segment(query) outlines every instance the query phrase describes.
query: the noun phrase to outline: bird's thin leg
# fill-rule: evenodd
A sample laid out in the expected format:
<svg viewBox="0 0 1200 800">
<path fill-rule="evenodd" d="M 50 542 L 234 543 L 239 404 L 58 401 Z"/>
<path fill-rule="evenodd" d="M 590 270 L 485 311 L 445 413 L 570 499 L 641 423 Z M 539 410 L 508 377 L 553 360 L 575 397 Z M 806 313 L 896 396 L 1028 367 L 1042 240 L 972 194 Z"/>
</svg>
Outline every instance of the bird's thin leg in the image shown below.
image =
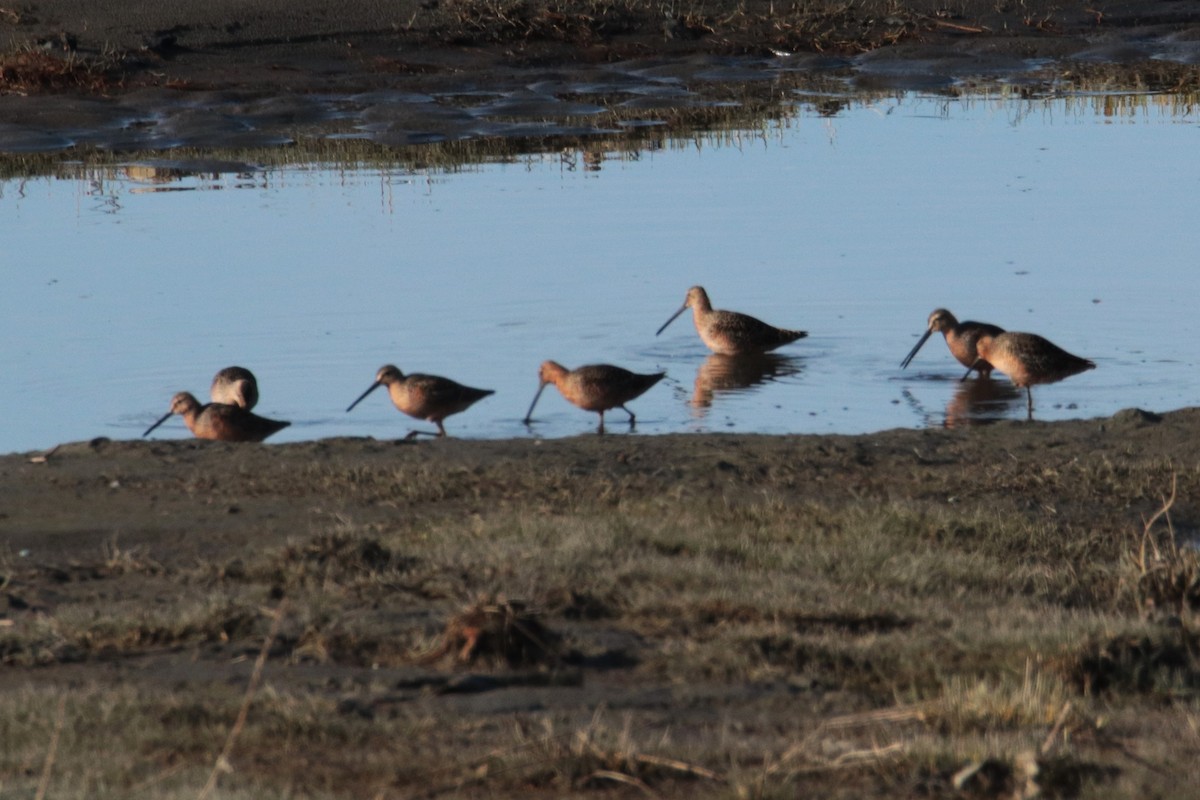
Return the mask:
<svg viewBox="0 0 1200 800">
<path fill-rule="evenodd" d="M 1026 388 L 1027 394 L 1027 417 L 1028 421 L 1033 421 L 1033 411 L 1032 400 L 1031 387 L 1027 386 Z"/>
<path fill-rule="evenodd" d="M 636 418 L 633 412 L 623 405 L 620 406 L 620 408 L 628 413 L 630 418 L 629 421 L 630 427 L 633 428 L 635 424 Z"/>
</svg>

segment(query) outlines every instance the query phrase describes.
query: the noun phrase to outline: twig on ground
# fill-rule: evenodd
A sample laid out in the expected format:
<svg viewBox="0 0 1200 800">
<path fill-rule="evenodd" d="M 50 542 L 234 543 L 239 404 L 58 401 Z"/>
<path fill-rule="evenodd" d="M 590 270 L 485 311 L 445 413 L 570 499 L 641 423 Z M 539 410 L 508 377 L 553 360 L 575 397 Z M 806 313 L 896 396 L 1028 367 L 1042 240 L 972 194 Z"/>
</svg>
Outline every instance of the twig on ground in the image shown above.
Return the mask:
<svg viewBox="0 0 1200 800">
<path fill-rule="evenodd" d="M 1054 745 L 1055 741 L 1070 715 L 1072 708 L 1071 701 L 1065 701 L 1055 722 L 1049 732 L 1040 749 L 1040 754 L 1043 756 L 1048 755 Z"/>
<path fill-rule="evenodd" d="M 42 772 L 35 795 L 35 800 L 44 800 L 48 787 L 61 735 L 65 722 L 65 716 L 66 694 L 60 697 L 57 707 L 54 729 L 44 763 Z"/>
<path fill-rule="evenodd" d="M 209 796 L 215 788 L 221 773 L 231 770 L 228 759 L 239 736 L 246 723 L 250 706 L 257 691 L 269 653 L 286 613 L 286 597 L 276 608 L 271 626 L 266 636 L 250 677 L 242 704 L 234 724 L 230 730 L 223 748 L 216 761 L 206 784 L 198 796 L 198 800 L 203 800 Z"/>
</svg>

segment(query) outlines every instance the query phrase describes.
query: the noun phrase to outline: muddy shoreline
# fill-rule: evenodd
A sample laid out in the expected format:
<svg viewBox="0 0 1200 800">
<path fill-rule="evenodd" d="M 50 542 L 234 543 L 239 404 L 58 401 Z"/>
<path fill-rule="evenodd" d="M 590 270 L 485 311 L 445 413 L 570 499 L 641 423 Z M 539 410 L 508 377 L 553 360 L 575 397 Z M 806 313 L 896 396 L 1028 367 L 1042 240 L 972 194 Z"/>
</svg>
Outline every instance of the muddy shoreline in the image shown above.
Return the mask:
<svg viewBox="0 0 1200 800">
<path fill-rule="evenodd" d="M 1135 2 L 1071 8 L 1048 4 L 966 3 L 952 11 L 931 2 L 779 5 L 765 0 L 663 8 L 586 0 L 407 0 L 394 4 L 349 2 L 332 9 L 321 3 L 103 4 L 58 0 L 0 12 L 0 171 L 16 176 L 57 171 L 65 167 L 138 164 L 152 170 L 243 171 L 275 163 L 392 160 L 417 166 L 461 163 L 553 149 L 637 149 L 657 137 L 725 127 L 755 127 L 806 102 L 822 115 L 835 115 L 848 103 L 906 90 L 947 94 L 998 91 L 1036 98 L 1071 92 L 1193 92 L 1200 88 L 1200 13 L 1188 2 Z M 159 164 L 166 153 L 178 164 Z"/>
<path fill-rule="evenodd" d="M 189 90 L 354 91 L 400 86 L 422 88 L 484 84 L 537 70 L 635 60 L 730 56 L 793 58 L 798 69 L 842 62 L 908 61 L 910 73 L 986 76 L 1004 70 L 1015 59 L 1122 65 L 1129 81 L 1154 60 L 1195 65 L 1199 10 L 1187 2 L 1132 2 L 1063 6 L 1052 4 L 963 3 L 948 11 L 943 5 L 926 2 L 782 5 L 765 0 L 659 8 L 634 4 L 530 1 L 486 3 L 463 0 L 409 0 L 385 4 L 368 0 L 340 3 L 335 9 L 315 0 L 294 2 L 150 4 L 126 1 L 97 5 L 79 0 L 46 0 L 0 14 L 0 49 L 64 55 L 112 69 L 109 81 L 96 83 L 104 93 L 156 86 Z"/>
<path fill-rule="evenodd" d="M 1186 472 L 1200 467 L 1194 443 L 1200 436 L 1200 409 L 1185 409 L 1161 414 L 1130 408 L 1110 418 L 1049 423 L 1004 421 L 961 430 L 899 429 L 864 435 L 784 435 L 692 434 L 649 436 L 583 436 L 561 439 L 395 441 L 347 438 L 278 445 L 252 445 L 199 441 L 116 441 L 105 438 L 66 444 L 44 452 L 0 456 L 0 485 L 4 499 L 0 530 L 10 551 L 28 550 L 61 560 L 115 536 L 166 564 L 195 557 L 180 548 L 197 532 L 219 533 L 219 540 L 193 539 L 189 547 L 225 546 L 228 541 L 253 549 L 283 543 L 315 519 L 326 525 L 345 513 L 386 520 L 397 512 L 396 507 L 323 492 L 313 470 L 414 470 L 436 483 L 453 476 L 443 495 L 403 507 L 404 515 L 451 515 L 481 513 L 485 498 L 472 502 L 458 498 L 472 483 L 469 475 L 486 474 L 484 494 L 517 507 L 527 500 L 504 486 L 509 471 L 515 486 L 548 478 L 579 488 L 594 480 L 620 485 L 633 497 L 651 497 L 676 488 L 685 495 L 710 489 L 753 496 L 761 485 L 819 501 L 841 503 L 858 497 L 911 499 L 915 502 L 971 502 L 1021 513 L 1052 502 L 1096 526 L 1131 525 L 1161 500 L 1158 491 L 1147 494 L 1139 505 L 1097 505 L 1069 490 L 1013 496 L 993 476 L 1031 469 L 1054 470 L 1073 463 L 1161 464 Z M 921 475 L 931 470 L 953 488 L 931 489 Z M 781 470 L 788 474 L 786 482 L 774 485 Z M 1178 507 L 1191 517 L 1187 500 Z"/>
<path fill-rule="evenodd" d="M 6 608 L 0 609 L 0 701 L 20 705 L 29 724 L 46 725 L 46 697 L 66 691 L 73 726 L 92 731 L 96 703 L 122 702 L 130 714 L 177 720 L 123 758 L 118 794 L 144 782 L 198 786 L 265 640 L 267 696 L 258 699 L 226 785 L 274 796 L 301 788 L 310 796 L 609 796 L 604 770 L 652 786 L 659 796 L 736 796 L 759 779 L 780 790 L 851 791 L 854 796 L 957 795 L 957 774 L 992 759 L 999 775 L 982 796 L 1031 785 L 1069 797 L 1098 782 L 1122 797 L 1180 781 L 1174 746 L 1152 745 L 1188 707 L 1188 689 L 1166 705 L 1150 688 L 1100 692 L 1120 670 L 1093 655 L 1148 639 L 1159 649 L 1131 651 L 1136 673 L 1200 675 L 1192 661 L 1158 661 L 1190 628 L 1190 601 L 1147 600 L 1124 576 L 1140 532 L 1177 481 L 1173 531 L 1194 531 L 1200 482 L 1200 410 L 1161 414 L 1128 409 L 1108 419 L 1050 423 L 1003 423 L 963 431 L 897 430 L 862 436 L 587 436 L 558 440 L 420 442 L 337 439 L 276 446 L 97 440 L 0 458 L 0 535 Z M 1052 706 L 1016 727 L 1001 721 L 986 746 L 937 715 L 958 713 L 957 680 L 1019 680 L 1036 663 Z M 461 631 L 498 608 L 550 646 L 552 657 L 491 653 Z M 1064 702 L 1073 744 L 1038 757 L 1040 784 L 1021 771 L 1023 742 L 1042 741 Z M 752 778 L 764 753 L 786 765 L 813 731 L 831 756 L 808 753 L 809 767 Z M 105 769 L 86 760 L 86 736 L 58 757 L 64 778 L 82 786 Z M 963 577 L 939 576 L 950 565 L 901 568 L 911 547 L 937 562 L 962 551 Z M 511 739 L 509 726 L 553 731 L 535 754 Z M 402 747 L 371 744 L 398 725 L 423 729 Z M 630 739 L 624 757 L 599 740 L 623 725 Z M 870 568 L 852 565 L 880 547 L 900 548 Z M 18 725 L 27 761 L 44 739 Z M 568 745 L 578 736 L 597 737 L 591 756 Z M 311 706 L 322 722 L 279 721 Z M 282 753 L 270 741 L 279 724 L 293 739 Z M 844 752 L 863 752 L 861 765 L 834 768 Z M 361 765 L 362 750 L 389 754 L 382 764 Z M 6 783 L 22 783 L 11 760 L 0 764 Z M 515 762 L 493 774 L 483 767 L 491 757 Z M 1113 736 L 1132 749 L 1128 758 L 1113 751 Z M 745 649 L 750 662 L 721 663 Z"/>
</svg>

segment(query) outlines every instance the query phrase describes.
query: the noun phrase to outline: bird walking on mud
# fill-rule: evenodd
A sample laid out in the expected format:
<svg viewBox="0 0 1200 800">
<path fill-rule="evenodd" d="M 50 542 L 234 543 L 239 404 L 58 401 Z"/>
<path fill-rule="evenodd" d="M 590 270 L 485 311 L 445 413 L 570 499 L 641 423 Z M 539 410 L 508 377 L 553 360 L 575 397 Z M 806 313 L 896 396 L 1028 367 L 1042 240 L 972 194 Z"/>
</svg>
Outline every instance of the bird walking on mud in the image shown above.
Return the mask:
<svg viewBox="0 0 1200 800">
<path fill-rule="evenodd" d="M 959 322 L 950 311 L 940 308 L 934 310 L 929 316 L 926 330 L 916 344 L 901 363 L 901 369 L 906 368 L 933 333 L 941 332 L 952 355 L 964 366 L 968 367 L 968 372 L 977 370 L 982 377 L 989 377 L 994 366 L 986 360 L 979 358 L 976 347 L 976 342 L 981 335 L 995 336 L 1004 332 L 1002 328 L 991 324 L 971 321 Z"/>
<path fill-rule="evenodd" d="M 248 411 L 252 409 L 258 402 L 258 393 L 256 377 L 248 370 L 238 366 L 232 366 L 219 370 L 213 378 L 210 390 L 211 402 L 236 405 Z"/>
<path fill-rule="evenodd" d="M 415 430 L 411 431 L 406 438 L 414 438 L 419 435 L 447 436 L 442 422 L 449 416 L 462 412 L 483 398 L 493 394 L 495 390 L 472 388 L 443 377 L 416 373 L 405 376 L 395 365 L 385 365 L 378 370 L 373 384 L 347 408 L 347 413 L 379 386 L 387 386 L 390 398 L 397 409 L 413 418 L 433 422 L 437 427 L 437 433 Z"/>
<path fill-rule="evenodd" d="M 615 366 L 604 364 L 588 365 L 569 370 L 556 362 L 548 360 L 541 364 L 539 371 L 539 387 L 524 419 L 525 424 L 529 424 L 535 406 L 547 384 L 554 384 L 566 400 L 584 410 L 598 412 L 600 419 L 598 433 L 604 433 L 604 412 L 613 408 L 620 408 L 629 414 L 631 429 L 636 421 L 635 414 L 624 405 L 640 396 L 662 379 L 666 373 L 640 374 Z"/>
<path fill-rule="evenodd" d="M 714 310 L 705 290 L 699 286 L 693 286 L 688 291 L 683 305 L 656 331 L 656 336 L 689 308 L 693 309 L 694 322 L 701 339 L 708 348 L 716 353 L 731 355 L 766 352 L 808 336 L 807 332 L 778 328 L 746 314 L 723 310 Z"/>
<path fill-rule="evenodd" d="M 977 369 L 980 361 L 989 362 L 997 370 L 1007 375 L 1014 385 L 1025 388 L 1027 396 L 1027 418 L 1032 420 L 1032 402 L 1031 385 L 1052 383 L 1094 368 L 1096 364 L 1092 361 L 1073 355 L 1037 334 L 1014 332 L 1005 332 L 993 335 L 985 334 L 979 336 L 975 344 L 978 356 L 976 364 L 969 367 L 964 379 L 972 369 Z"/>
<path fill-rule="evenodd" d="M 200 439 L 236 442 L 260 442 L 282 429 L 289 426 L 291 422 L 271 420 L 261 417 L 237 405 L 217 402 L 202 405 L 190 392 L 180 392 L 173 397 L 169 411 L 145 431 L 143 437 L 147 436 L 175 413 L 182 416 L 186 425 L 195 437 Z"/>
</svg>

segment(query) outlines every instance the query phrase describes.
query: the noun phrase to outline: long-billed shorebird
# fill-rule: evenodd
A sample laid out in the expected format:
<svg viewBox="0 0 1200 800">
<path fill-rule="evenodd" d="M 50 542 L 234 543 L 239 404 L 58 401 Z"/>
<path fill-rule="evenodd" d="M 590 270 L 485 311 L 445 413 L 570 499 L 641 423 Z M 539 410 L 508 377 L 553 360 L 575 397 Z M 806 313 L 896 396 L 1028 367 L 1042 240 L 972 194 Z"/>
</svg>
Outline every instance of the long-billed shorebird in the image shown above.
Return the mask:
<svg viewBox="0 0 1200 800">
<path fill-rule="evenodd" d="M 211 402 L 236 405 L 246 410 L 250 410 L 258 403 L 258 392 L 256 378 L 249 370 L 238 366 L 232 366 L 219 370 L 213 378 L 210 390 Z"/>
<path fill-rule="evenodd" d="M 374 383 L 347 408 L 347 413 L 379 386 L 387 386 L 389 395 L 396 408 L 409 416 L 436 424 L 438 432 L 412 430 L 407 438 L 423 435 L 447 436 L 442 422 L 448 417 L 465 410 L 481 399 L 494 393 L 493 390 L 469 387 L 443 377 L 416 373 L 405 376 L 395 365 L 385 365 L 378 370 Z"/>
<path fill-rule="evenodd" d="M 808 336 L 805 331 L 783 329 L 772 326 L 754 317 L 738 312 L 713 309 L 705 290 L 699 286 L 693 286 L 688 291 L 683 305 L 656 331 L 656 336 L 690 307 L 693 311 L 694 323 L 701 339 L 712 352 L 730 355 L 766 352 Z"/>
<path fill-rule="evenodd" d="M 541 364 L 539 371 L 540 384 L 524 420 L 526 424 L 530 423 L 532 413 L 544 388 L 549 384 L 554 384 L 566 400 L 584 410 L 598 412 L 600 419 L 598 433 L 604 433 L 604 412 L 613 408 L 620 408 L 629 414 L 630 427 L 634 425 L 636 418 L 634 414 L 625 404 L 640 396 L 664 377 L 666 373 L 640 374 L 615 366 L 606 364 L 588 365 L 569 370 L 556 362 L 548 360 Z"/>
<path fill-rule="evenodd" d="M 1014 332 L 1004 332 L 995 335 L 985 334 L 979 336 L 975 343 L 979 361 L 987 361 L 997 370 L 1007 375 L 1014 385 L 1025 388 L 1027 396 L 1027 418 L 1032 419 L 1032 404 L 1031 385 L 1052 383 L 1094 368 L 1096 364 L 1090 360 L 1073 355 L 1037 334 Z M 972 365 L 964 377 L 977 365 Z"/>
<path fill-rule="evenodd" d="M 272 420 L 261 417 L 237 405 L 222 403 L 201 404 L 190 392 L 179 392 L 173 397 L 169 411 L 145 431 L 144 438 L 174 414 L 182 415 L 185 423 L 194 436 L 201 439 L 237 442 L 260 442 L 290 424 L 290 422 Z"/>
<path fill-rule="evenodd" d="M 973 370 L 977 370 L 981 376 L 988 377 L 994 366 L 986 360 L 982 360 L 977 356 L 976 341 L 982 335 L 994 336 L 1005 332 L 1002 328 L 991 324 L 972 321 L 959 322 L 950 311 L 940 308 L 935 310 L 929 315 L 926 331 L 901 363 L 901 368 L 906 368 L 933 333 L 941 332 L 952 355 L 964 366 L 969 368 L 968 373 Z"/>
</svg>

